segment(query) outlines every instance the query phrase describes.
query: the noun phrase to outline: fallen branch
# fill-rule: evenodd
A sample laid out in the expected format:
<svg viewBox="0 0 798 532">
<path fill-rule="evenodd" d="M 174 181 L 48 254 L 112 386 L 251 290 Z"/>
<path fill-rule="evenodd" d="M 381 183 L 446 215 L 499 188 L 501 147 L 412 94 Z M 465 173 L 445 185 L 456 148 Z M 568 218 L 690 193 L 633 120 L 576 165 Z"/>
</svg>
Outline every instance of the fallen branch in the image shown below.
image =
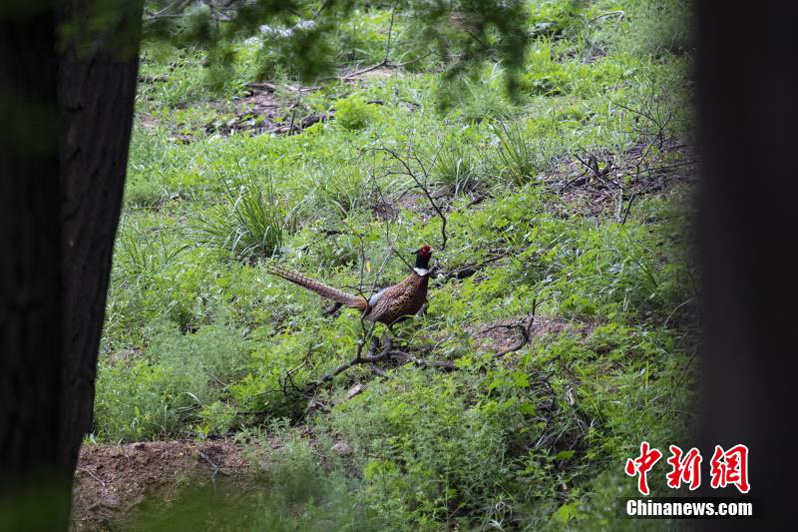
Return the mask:
<svg viewBox="0 0 798 532">
<path fill-rule="evenodd" d="M 386 59 L 381 62 L 371 66 L 345 75 L 340 77 L 339 79 L 344 80 L 352 79 L 361 75 L 378 69 L 382 67 L 387 67 L 389 63 Z"/>
<path fill-rule="evenodd" d="M 151 83 L 162 82 L 166 82 L 169 80 L 164 76 L 156 76 L 140 75 L 136 78 L 139 83 Z"/>
<path fill-rule="evenodd" d="M 620 21 L 625 15 L 624 11 L 620 10 L 617 11 L 614 11 L 601 14 L 589 20 L 590 23 L 595 22 L 595 21 L 605 17 L 613 16 L 617 16 Z"/>
<path fill-rule="evenodd" d="M 277 91 L 277 86 L 273 84 L 264 82 L 252 82 L 245 85 L 248 87 L 259 91 L 273 93 Z"/>
<path fill-rule="evenodd" d="M 199 456 L 205 460 L 213 469 L 212 475 L 214 478 L 217 473 L 221 473 L 222 475 L 229 476 L 229 473 L 221 469 L 221 467 L 212 460 L 203 452 L 198 450 Z"/>
<path fill-rule="evenodd" d="M 495 354 L 494 359 L 500 358 L 512 352 L 520 350 L 530 342 L 531 338 L 531 329 L 534 323 L 537 304 L 536 298 L 533 302 L 533 306 L 532 311 L 525 324 L 519 320 L 520 321 L 510 324 L 501 324 L 490 327 L 479 332 L 483 333 L 500 328 L 515 329 L 521 333 L 521 337 L 516 345 L 509 347 Z"/>
<path fill-rule="evenodd" d="M 504 257 L 504 255 L 495 255 L 479 263 L 468 264 L 449 271 L 437 277 L 444 283 L 452 279 L 462 280 L 472 276 L 489 264 L 498 260 Z"/>
<path fill-rule="evenodd" d="M 592 173 L 595 178 L 607 185 L 611 185 L 616 188 L 620 188 L 619 184 L 611 180 L 605 179 L 605 176 L 608 175 L 611 167 L 611 163 L 603 170 L 599 172 L 597 160 L 592 155 L 586 163 L 579 155 L 575 155 L 575 158 Z"/>
<path fill-rule="evenodd" d="M 106 483 L 96 475 L 90 470 L 87 468 L 78 468 L 78 471 L 82 471 L 86 473 L 98 482 L 104 487 L 106 486 Z"/>
<path fill-rule="evenodd" d="M 278 134 L 291 134 L 298 133 L 312 125 L 319 122 L 325 122 L 334 119 L 335 115 L 335 110 L 331 110 L 330 112 L 308 116 L 298 121 L 294 121 L 292 116 L 292 121 L 288 127 L 284 126 L 281 126 L 271 130 L 271 133 Z"/>
<path fill-rule="evenodd" d="M 392 340 L 387 335 L 383 340 L 383 347 L 379 354 L 375 355 L 371 354 L 376 342 L 372 341 L 371 347 L 368 355 L 362 357 L 362 342 L 359 346 L 356 356 L 350 361 L 339 366 L 331 372 L 324 375 L 316 381 L 308 383 L 305 389 L 306 394 L 312 392 L 321 385 L 332 380 L 335 377 L 353 366 L 361 364 L 372 364 L 376 362 L 383 361 L 388 359 L 392 348 Z"/>
<path fill-rule="evenodd" d="M 405 364 L 412 363 L 419 367 L 425 368 L 432 367 L 440 369 L 449 372 L 457 369 L 452 361 L 431 361 L 424 359 L 420 359 L 413 356 L 408 353 L 400 351 L 394 351 L 392 354 L 393 358 L 396 358 Z"/>
</svg>

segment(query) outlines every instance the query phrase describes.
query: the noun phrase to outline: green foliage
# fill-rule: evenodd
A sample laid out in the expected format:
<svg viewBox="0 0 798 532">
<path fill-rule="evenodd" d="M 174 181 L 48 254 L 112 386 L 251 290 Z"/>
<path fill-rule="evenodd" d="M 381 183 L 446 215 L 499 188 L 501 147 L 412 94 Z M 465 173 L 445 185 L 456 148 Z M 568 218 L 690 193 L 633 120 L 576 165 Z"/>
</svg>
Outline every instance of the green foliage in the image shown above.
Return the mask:
<svg viewBox="0 0 798 532">
<path fill-rule="evenodd" d="M 271 183 L 263 185 L 256 181 L 237 178 L 225 183 L 226 202 L 211 209 L 202 219 L 197 233 L 202 241 L 228 251 L 238 257 L 247 257 L 255 255 L 271 256 L 278 252 L 283 242 L 284 231 L 290 223 L 289 214 L 283 206 Z"/>
<path fill-rule="evenodd" d="M 344 217 L 358 208 L 364 205 L 369 196 L 368 191 L 368 180 L 364 171 L 359 165 L 348 163 L 341 163 L 325 166 L 319 171 L 318 180 L 317 198 L 321 205 L 331 207 L 339 214 Z"/>
<path fill-rule="evenodd" d="M 435 183 L 447 189 L 451 194 L 456 195 L 474 191 L 480 185 L 479 172 L 479 163 L 472 150 L 463 143 L 454 140 L 444 145 L 436 155 L 433 173 Z"/>
<path fill-rule="evenodd" d="M 679 55 L 689 52 L 692 48 L 692 35 L 694 22 L 689 3 L 685 0 L 667 0 L 659 2 L 638 1 L 630 2 L 628 32 L 620 44 L 636 54 L 651 54 L 657 56 L 670 53 Z"/>
<path fill-rule="evenodd" d="M 363 97 L 359 95 L 354 95 L 350 97 L 338 100 L 335 104 L 336 110 L 336 121 L 344 128 L 348 130 L 357 130 L 366 127 L 374 117 L 373 113 Z"/>
<path fill-rule="evenodd" d="M 212 404 L 225 393 L 225 382 L 239 377 L 247 359 L 248 345 L 239 332 L 224 325 L 209 325 L 190 335 L 184 335 L 171 328 L 162 328 L 153 334 L 145 356 L 134 351 L 130 352 L 127 359 L 100 368 L 95 403 L 95 423 L 97 436 L 113 441 L 132 441 L 157 438 L 161 434 L 179 434 L 197 419 L 199 410 Z M 225 429 L 224 424 L 207 427 L 211 430 Z"/>
<path fill-rule="evenodd" d="M 134 222 L 127 231 L 121 233 L 117 241 L 118 250 L 116 267 L 118 276 L 122 278 L 124 282 L 144 282 L 160 274 L 177 258 L 181 251 L 187 248 L 187 245 L 173 245 L 166 241 L 163 230 L 159 228 L 144 229 Z"/>
<path fill-rule="evenodd" d="M 500 60 L 507 68 L 506 87 L 514 92 L 517 84 L 514 73 L 522 64 L 528 37 L 525 26 L 526 2 L 519 0 L 497 2 L 492 0 L 443 2 L 413 0 L 394 5 L 392 13 L 369 17 L 355 8 L 370 5 L 350 0 L 326 2 L 307 0 L 285 3 L 263 0 L 248 2 L 234 0 L 223 6 L 177 3 L 145 18 L 145 31 L 149 39 L 168 42 L 180 47 L 202 47 L 208 50 L 211 77 L 221 80 L 232 71 L 233 54 L 231 44 L 245 37 L 261 38 L 261 75 L 276 74 L 281 69 L 305 82 L 330 74 L 338 60 L 373 59 L 379 56 L 379 50 L 388 48 L 387 43 L 376 42 L 383 32 L 400 34 L 399 42 L 409 47 L 416 60 L 421 57 L 419 48 L 434 48 L 440 58 L 449 65 L 449 76 L 454 77 L 488 60 Z M 365 31 L 354 21 L 341 30 L 342 22 L 347 19 L 358 21 L 370 19 L 370 23 L 383 25 L 382 32 Z M 343 57 L 336 57 L 336 50 L 344 51 Z M 266 48 L 279 50 L 273 55 Z M 406 36 L 400 26 L 408 27 Z"/>
<path fill-rule="evenodd" d="M 489 502 L 491 497 L 501 493 L 500 487 L 508 481 L 507 470 L 510 461 L 505 448 L 508 419 L 500 416 L 514 413 L 502 408 L 486 408 L 478 404 L 469 408 L 464 391 L 454 379 L 440 379 L 419 372 L 389 386 L 375 388 L 335 412 L 331 421 L 333 427 L 364 456 L 369 457 L 364 472 L 366 482 L 365 495 L 372 505 L 382 512 L 395 515 L 402 521 L 416 522 L 422 527 L 438 520 L 446 520 L 446 514 L 468 512 L 482 509 L 467 507 L 477 501 Z"/>
<path fill-rule="evenodd" d="M 511 182 L 519 186 L 535 178 L 542 169 L 542 163 L 543 155 L 533 147 L 524 130 L 523 126 L 519 124 L 513 124 L 509 126 L 505 123 L 500 123 L 494 126 L 494 131 L 498 139 L 497 151 L 504 170 Z"/>
<path fill-rule="evenodd" d="M 502 71 L 498 66 L 494 66 L 484 71 L 479 79 L 460 79 L 457 83 L 440 81 L 435 84 L 436 101 L 437 107 L 445 113 L 459 114 L 466 122 L 478 124 L 486 120 L 495 119 L 504 120 L 514 111 L 508 96 L 496 82 Z"/>
<path fill-rule="evenodd" d="M 247 450 L 258 473 L 246 498 L 219 482 L 216 502 L 188 493 L 159 522 L 218 523 L 220 529 L 536 529 L 629 528 L 606 509 L 632 485 L 619 467 L 644 437 L 658 447 L 691 442 L 694 381 L 693 289 L 683 202 L 691 191 L 671 168 L 687 168 L 685 154 L 668 146 L 691 138 L 686 48 L 641 40 L 646 27 L 681 2 L 547 2 L 509 2 L 487 18 L 479 13 L 494 2 L 409 2 L 391 3 L 333 2 L 333 10 L 314 18 L 319 4 L 296 2 L 295 13 L 286 16 L 283 3 L 252 2 L 233 24 L 208 25 L 206 9 L 184 24 L 185 41 L 146 43 L 125 202 L 115 253 L 98 376 L 94 437 L 102 442 L 187 436 L 231 435 Z M 426 316 L 395 327 L 394 349 L 431 361 L 453 363 L 453 372 L 385 361 L 376 366 L 387 375 L 377 378 L 369 365 L 355 365 L 307 395 L 304 386 L 352 359 L 363 331 L 356 312 L 329 313 L 317 295 L 270 275 L 261 261 L 270 260 L 352 292 L 383 286 L 406 276 L 406 266 L 388 251 L 392 248 L 406 257 L 423 242 L 439 246 L 442 223 L 420 189 L 381 148 L 395 149 L 421 176 L 447 220 L 448 247 L 435 253 L 446 276 L 433 280 Z M 304 67 L 300 55 L 326 46 L 337 70 L 350 71 L 383 61 L 392 18 L 391 63 L 424 59 L 351 79 L 320 81 L 316 90 L 297 90 L 296 80 L 324 66 Z M 280 123 L 295 110 L 299 118 L 336 109 L 335 118 L 290 136 L 245 129 L 228 134 L 221 127 L 249 114 Z M 625 188 L 623 208 L 639 190 L 625 223 L 619 222 L 616 188 L 595 181 L 561 188 L 584 173 L 575 156 L 595 156 Z M 503 57 L 504 35 L 520 22 L 532 35 L 519 64 Z M 493 355 L 521 339 L 514 325 L 536 311 L 532 341 L 498 359 Z M 278 86 L 276 93 L 245 99 L 246 111 L 236 109 L 244 90 L 258 76 Z M 211 51 L 187 43 L 189 31 L 210 31 Z M 647 145 L 651 157 L 636 175 L 634 161 Z M 268 102 L 271 118 L 256 116 L 255 101 Z M 294 32 L 253 34 L 260 24 Z M 296 28 L 300 21 L 317 20 L 316 30 Z M 508 70 L 521 90 L 507 91 Z M 465 43 L 464 29 L 482 41 Z M 501 26 L 496 17 L 521 16 Z M 345 398 L 356 383 L 363 393 Z"/>
<path fill-rule="evenodd" d="M 549 38 L 563 35 L 575 26 L 579 26 L 582 21 L 587 2 L 578 0 L 565 2 L 559 1 L 544 0 L 536 2 L 532 5 L 529 20 L 532 35 L 538 38 Z"/>
</svg>

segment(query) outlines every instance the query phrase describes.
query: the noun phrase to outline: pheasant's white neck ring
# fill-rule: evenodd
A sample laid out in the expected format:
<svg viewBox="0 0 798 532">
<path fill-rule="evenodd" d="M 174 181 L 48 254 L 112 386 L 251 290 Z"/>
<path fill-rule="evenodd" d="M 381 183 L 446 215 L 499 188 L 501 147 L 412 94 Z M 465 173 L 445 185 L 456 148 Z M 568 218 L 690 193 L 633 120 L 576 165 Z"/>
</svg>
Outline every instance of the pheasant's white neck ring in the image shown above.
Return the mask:
<svg viewBox="0 0 798 532">
<path fill-rule="evenodd" d="M 416 261 L 413 269 L 418 276 L 423 277 L 430 275 L 429 262 L 432 253 L 430 246 L 425 245 L 415 252 L 416 256 Z"/>
</svg>

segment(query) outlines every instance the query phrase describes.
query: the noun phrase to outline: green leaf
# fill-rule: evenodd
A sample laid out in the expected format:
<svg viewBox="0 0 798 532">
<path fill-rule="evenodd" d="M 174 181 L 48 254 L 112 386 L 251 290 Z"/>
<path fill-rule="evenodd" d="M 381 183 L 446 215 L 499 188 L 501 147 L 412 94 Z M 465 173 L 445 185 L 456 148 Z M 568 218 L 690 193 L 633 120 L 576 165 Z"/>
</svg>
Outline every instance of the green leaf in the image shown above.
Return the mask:
<svg viewBox="0 0 798 532">
<path fill-rule="evenodd" d="M 558 453 L 555 457 L 556 460 L 566 460 L 571 458 L 575 455 L 575 451 L 573 450 L 563 450 Z"/>
</svg>

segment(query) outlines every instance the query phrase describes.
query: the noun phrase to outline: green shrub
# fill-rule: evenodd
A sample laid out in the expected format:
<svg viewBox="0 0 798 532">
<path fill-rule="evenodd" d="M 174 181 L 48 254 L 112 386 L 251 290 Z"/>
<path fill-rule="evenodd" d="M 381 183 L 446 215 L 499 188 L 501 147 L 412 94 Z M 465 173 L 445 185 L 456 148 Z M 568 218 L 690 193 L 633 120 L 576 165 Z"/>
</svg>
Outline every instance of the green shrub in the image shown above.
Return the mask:
<svg viewBox="0 0 798 532">
<path fill-rule="evenodd" d="M 549 96 L 558 95 L 566 93 L 570 84 L 569 76 L 564 72 L 560 70 L 554 70 L 554 71 L 523 74 L 521 81 L 522 88 L 532 94 L 538 95 Z"/>
<path fill-rule="evenodd" d="M 462 376 L 456 380 L 419 372 L 401 375 L 398 380 L 383 386 L 371 386 L 367 393 L 333 411 L 332 426 L 366 460 L 364 473 L 367 483 L 365 495 L 372 506 L 402 522 L 419 526 L 429 525 L 436 520 L 445 520 L 450 513 L 467 514 L 486 512 L 500 485 L 507 483 L 510 461 L 506 446 L 506 429 L 515 418 L 505 409 L 485 409 L 481 401 L 469 406 L 467 397 L 474 392 Z"/>
<path fill-rule="evenodd" d="M 324 165 L 318 173 L 316 195 L 323 207 L 331 207 L 337 214 L 344 217 L 363 205 L 370 195 L 367 188 L 368 178 L 365 171 L 358 164 L 344 163 Z"/>
<path fill-rule="evenodd" d="M 338 124 L 345 129 L 351 131 L 365 128 L 374 118 L 374 113 L 362 96 L 358 95 L 354 95 L 347 98 L 337 100 L 335 104 L 335 119 Z"/>
<path fill-rule="evenodd" d="M 627 30 L 616 37 L 622 47 L 637 55 L 649 55 L 658 56 L 668 53 L 675 54 L 682 54 L 692 49 L 692 34 L 694 23 L 691 5 L 687 0 L 666 0 L 660 1 L 636 0 L 631 2 L 627 15 L 627 21 L 624 25 Z"/>
<path fill-rule="evenodd" d="M 128 363 L 100 364 L 95 404 L 95 435 L 105 441 L 155 439 L 160 435 L 179 436 L 197 417 L 203 407 L 218 409 L 210 406 L 222 396 L 228 382 L 241 378 L 248 356 L 248 345 L 238 331 L 222 325 L 211 325 L 189 335 L 183 335 L 175 329 L 163 328 L 154 334 L 148 347 Z M 218 423 L 213 429 L 224 429 L 223 423 Z"/>
</svg>

